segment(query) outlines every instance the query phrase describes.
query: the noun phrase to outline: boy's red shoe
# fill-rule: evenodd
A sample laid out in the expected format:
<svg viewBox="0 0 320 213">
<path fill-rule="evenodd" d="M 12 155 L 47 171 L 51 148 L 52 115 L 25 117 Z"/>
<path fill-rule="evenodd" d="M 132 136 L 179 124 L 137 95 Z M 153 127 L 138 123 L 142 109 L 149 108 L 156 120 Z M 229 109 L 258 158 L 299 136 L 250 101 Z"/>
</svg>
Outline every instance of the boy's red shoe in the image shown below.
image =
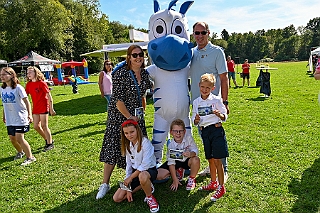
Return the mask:
<svg viewBox="0 0 320 213">
<path fill-rule="evenodd" d="M 215 201 L 214 202 L 218 199 L 222 197 L 226 192 L 225 186 L 223 185 L 219 185 L 218 189 L 212 197 L 211 196 L 211 201 Z"/>
<path fill-rule="evenodd" d="M 189 176 L 187 186 L 186 185 L 186 190 L 193 190 L 196 186 L 196 182 L 195 178 L 190 178 Z"/>
<path fill-rule="evenodd" d="M 184 177 L 185 169 L 184 169 L 180 167 L 181 168 L 176 169 L 176 175 L 179 181 L 181 181 Z"/>
<path fill-rule="evenodd" d="M 152 194 L 150 197 L 146 197 L 145 200 L 149 206 L 150 210 L 151 213 L 154 213 L 159 211 L 159 206 L 156 200 Z"/>
<path fill-rule="evenodd" d="M 218 181 L 211 181 L 208 185 L 200 187 L 199 190 L 212 190 L 212 191 L 217 189 L 218 187 Z"/>
</svg>

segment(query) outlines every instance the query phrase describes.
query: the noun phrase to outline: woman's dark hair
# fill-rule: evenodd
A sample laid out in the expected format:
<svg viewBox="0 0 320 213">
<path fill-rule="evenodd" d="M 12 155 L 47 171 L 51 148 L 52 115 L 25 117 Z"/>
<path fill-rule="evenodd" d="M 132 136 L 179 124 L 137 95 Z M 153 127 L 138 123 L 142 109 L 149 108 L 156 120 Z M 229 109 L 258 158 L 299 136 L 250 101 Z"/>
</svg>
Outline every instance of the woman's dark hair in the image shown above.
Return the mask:
<svg viewBox="0 0 320 213">
<path fill-rule="evenodd" d="M 131 54 L 134 49 L 138 48 L 142 51 L 140 52 L 143 52 L 143 49 L 138 45 L 132 45 L 128 48 L 127 52 L 126 63 L 126 68 L 127 70 L 131 70 L 131 64 L 130 60 Z M 143 62 L 141 66 L 141 68 L 144 68 L 145 66 L 144 59 Z"/>
<path fill-rule="evenodd" d="M 111 63 L 112 68 L 113 67 L 113 63 L 108 59 L 104 61 L 103 68 L 102 70 L 107 73 L 108 72 L 109 72 L 106 68 L 106 64 L 109 63 Z M 112 69 L 111 68 L 111 70 L 112 70 Z"/>
</svg>

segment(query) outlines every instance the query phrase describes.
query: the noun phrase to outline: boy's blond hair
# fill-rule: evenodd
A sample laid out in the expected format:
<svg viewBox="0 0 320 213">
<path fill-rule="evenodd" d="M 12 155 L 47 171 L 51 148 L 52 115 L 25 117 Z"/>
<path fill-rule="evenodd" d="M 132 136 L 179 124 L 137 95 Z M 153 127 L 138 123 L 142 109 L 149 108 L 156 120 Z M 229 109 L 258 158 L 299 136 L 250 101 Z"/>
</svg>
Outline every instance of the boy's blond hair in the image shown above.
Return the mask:
<svg viewBox="0 0 320 213">
<path fill-rule="evenodd" d="M 212 86 L 215 86 L 215 82 L 216 82 L 215 78 L 213 74 L 206 73 L 204 74 L 200 77 L 200 82 L 198 83 L 207 82 L 208 82 L 212 84 Z"/>
<path fill-rule="evenodd" d="M 170 132 L 172 130 L 174 125 L 181 126 L 183 129 L 184 131 L 186 129 L 184 121 L 180 119 L 176 119 L 173 121 L 172 122 L 170 126 Z"/>
</svg>

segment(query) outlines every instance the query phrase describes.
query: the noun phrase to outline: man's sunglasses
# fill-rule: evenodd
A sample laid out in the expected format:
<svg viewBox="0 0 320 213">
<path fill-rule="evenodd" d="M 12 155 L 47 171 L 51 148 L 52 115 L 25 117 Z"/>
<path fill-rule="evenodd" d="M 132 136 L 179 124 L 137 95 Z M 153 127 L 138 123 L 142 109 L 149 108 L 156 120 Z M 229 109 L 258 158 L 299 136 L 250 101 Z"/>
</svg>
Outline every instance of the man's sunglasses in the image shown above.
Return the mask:
<svg viewBox="0 0 320 213">
<path fill-rule="evenodd" d="M 194 34 L 196 35 L 200 35 L 200 33 L 203 35 L 205 35 L 209 32 L 205 31 L 200 31 L 202 32 L 198 31 L 195 31 Z"/>
<path fill-rule="evenodd" d="M 137 58 L 139 55 L 139 57 L 143 57 L 144 55 L 144 53 L 142 52 L 138 53 L 135 53 L 131 54 L 133 58 Z"/>
</svg>

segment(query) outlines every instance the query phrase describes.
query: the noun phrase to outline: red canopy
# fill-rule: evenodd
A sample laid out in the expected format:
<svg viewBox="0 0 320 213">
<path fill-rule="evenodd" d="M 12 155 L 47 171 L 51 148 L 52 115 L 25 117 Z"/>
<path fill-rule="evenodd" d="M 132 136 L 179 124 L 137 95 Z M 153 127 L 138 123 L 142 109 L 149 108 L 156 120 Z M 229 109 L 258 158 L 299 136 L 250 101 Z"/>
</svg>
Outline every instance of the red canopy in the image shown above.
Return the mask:
<svg viewBox="0 0 320 213">
<path fill-rule="evenodd" d="M 62 68 L 68 67 L 83 66 L 84 63 L 83 62 L 79 62 L 71 60 L 72 61 L 64 62 L 62 64 Z"/>
</svg>

